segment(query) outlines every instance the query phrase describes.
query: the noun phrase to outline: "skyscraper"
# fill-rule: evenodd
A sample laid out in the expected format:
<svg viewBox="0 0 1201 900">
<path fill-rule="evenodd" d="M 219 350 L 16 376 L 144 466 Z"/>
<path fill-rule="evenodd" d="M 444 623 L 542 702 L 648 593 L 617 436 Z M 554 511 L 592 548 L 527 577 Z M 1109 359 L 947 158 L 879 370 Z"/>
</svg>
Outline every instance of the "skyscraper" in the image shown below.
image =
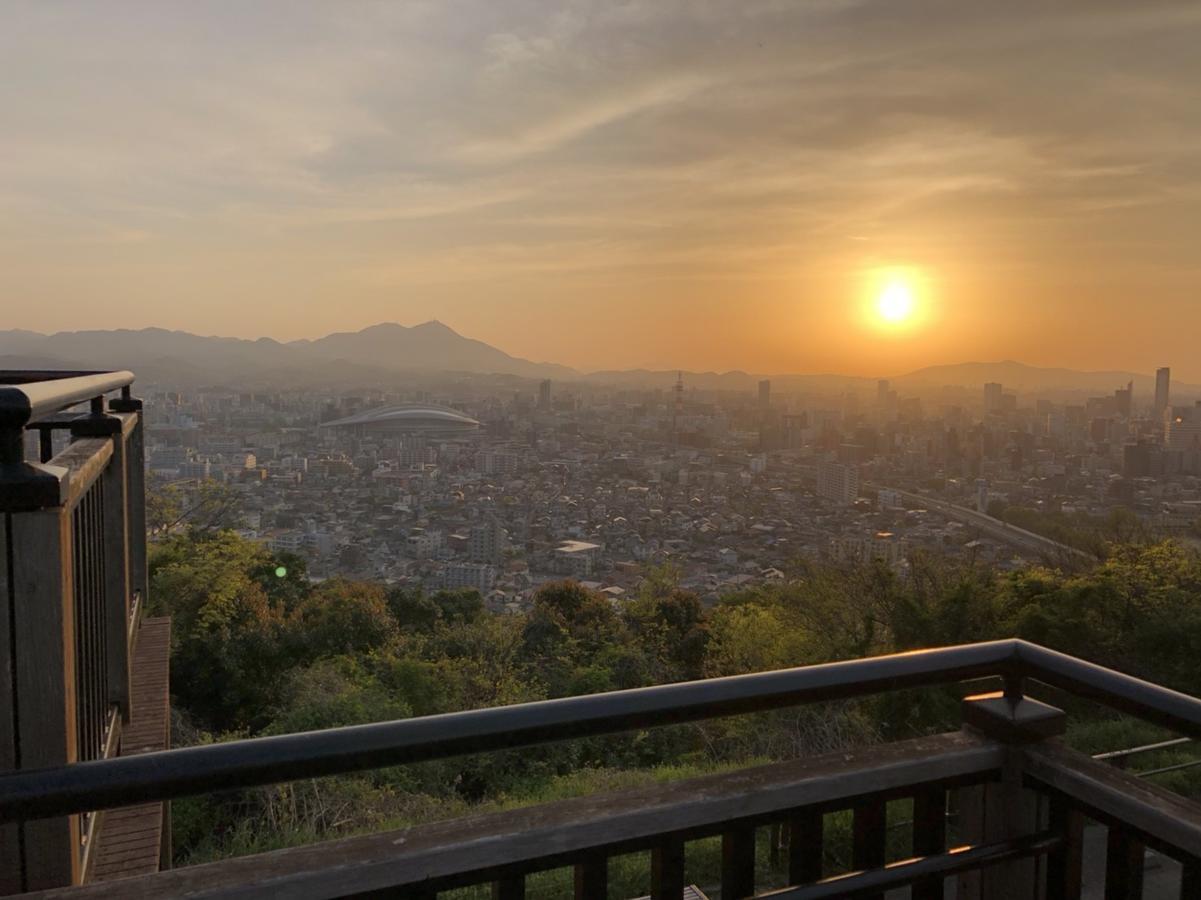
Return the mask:
<svg viewBox="0 0 1201 900">
<path fill-rule="evenodd" d="M 1133 407 L 1133 383 L 1131 380 L 1126 387 L 1115 390 L 1115 404 L 1119 415 L 1129 419 L 1132 413 Z"/>
<path fill-rule="evenodd" d="M 758 385 L 758 399 L 760 408 L 765 409 L 770 406 L 771 384 L 770 380 L 761 380 Z"/>
<path fill-rule="evenodd" d="M 986 413 L 1000 412 L 1002 406 L 1003 386 L 999 383 L 986 383 L 984 386 L 984 409 Z"/>
<path fill-rule="evenodd" d="M 540 383 L 539 387 L 538 408 L 542 410 L 546 410 L 550 408 L 551 404 L 551 386 L 552 384 L 550 379 L 545 379 Z"/>
<path fill-rule="evenodd" d="M 1154 409 L 1155 414 L 1158 419 L 1162 418 L 1170 403 L 1170 367 L 1160 367 L 1156 373 L 1156 383 Z"/>
</svg>

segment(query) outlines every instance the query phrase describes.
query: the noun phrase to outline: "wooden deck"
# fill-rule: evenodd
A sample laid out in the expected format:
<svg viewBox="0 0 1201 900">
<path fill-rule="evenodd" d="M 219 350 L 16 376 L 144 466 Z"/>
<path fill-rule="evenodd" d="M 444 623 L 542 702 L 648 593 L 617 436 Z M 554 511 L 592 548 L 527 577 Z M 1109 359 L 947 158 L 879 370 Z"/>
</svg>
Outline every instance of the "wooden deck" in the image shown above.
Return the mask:
<svg viewBox="0 0 1201 900">
<path fill-rule="evenodd" d="M 169 678 L 170 618 L 150 618 L 142 621 L 131 666 L 133 718 L 123 730 L 119 755 L 125 756 L 169 749 Z M 88 878 L 89 884 L 157 872 L 165 850 L 164 834 L 169 834 L 168 807 L 163 803 L 149 803 L 114 810 L 105 814 L 101 826 L 95 861 Z"/>
</svg>

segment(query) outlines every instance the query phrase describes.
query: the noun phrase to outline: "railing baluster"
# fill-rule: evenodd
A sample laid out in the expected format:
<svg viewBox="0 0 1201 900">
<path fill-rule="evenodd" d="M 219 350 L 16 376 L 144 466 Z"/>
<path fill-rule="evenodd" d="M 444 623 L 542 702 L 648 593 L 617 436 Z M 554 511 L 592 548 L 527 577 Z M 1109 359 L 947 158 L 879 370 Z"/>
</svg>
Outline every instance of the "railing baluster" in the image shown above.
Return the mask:
<svg viewBox="0 0 1201 900">
<path fill-rule="evenodd" d="M 597 853 L 586 858 L 575 866 L 574 873 L 574 900 L 607 900 L 608 894 L 608 857 L 601 853 Z"/>
<path fill-rule="evenodd" d="M 1135 834 L 1125 827 L 1117 825 L 1110 825 L 1108 834 L 1106 868 L 1105 895 L 1106 900 L 1141 900 L 1142 894 L 1145 847 Z"/>
<path fill-rule="evenodd" d="M 1052 793 L 1048 800 L 1049 808 L 1049 829 L 1064 839 L 1064 843 L 1050 854 L 1047 861 L 1047 897 L 1068 900 L 1078 900 L 1082 893 L 1084 816 L 1062 795 Z"/>
<path fill-rule="evenodd" d="M 1201 859 L 1193 858 L 1182 861 L 1181 882 L 1179 896 L 1181 900 L 1194 900 L 1201 895 Z"/>
<path fill-rule="evenodd" d="M 519 875 L 506 878 L 493 882 L 492 895 L 493 900 L 525 900 L 525 876 Z"/>
<path fill-rule="evenodd" d="M 739 825 L 724 832 L 722 836 L 721 892 L 722 898 L 744 898 L 753 896 L 755 892 L 755 828 L 749 825 Z"/>
<path fill-rule="evenodd" d="M 943 853 L 946 848 L 946 789 L 938 787 L 929 787 L 915 794 L 913 802 L 913 832 L 912 851 L 915 856 L 929 856 Z M 911 900 L 940 900 L 943 896 L 943 878 L 931 878 L 913 885 Z"/>
<path fill-rule="evenodd" d="M 398 900 L 437 900 L 438 891 L 424 884 L 402 886 L 396 893 Z"/>
<path fill-rule="evenodd" d="M 651 900 L 682 900 L 684 885 L 684 870 L 685 856 L 683 839 L 667 837 L 664 842 L 652 850 L 651 871 Z"/>
<path fill-rule="evenodd" d="M 857 803 L 853 810 L 853 826 L 852 867 L 857 870 L 865 870 L 879 868 L 884 865 L 885 859 L 887 830 L 886 825 L 886 803 L 882 798 L 874 797 Z M 868 899 L 871 900 L 882 900 L 882 894 Z"/>
<path fill-rule="evenodd" d="M 813 883 L 821 879 L 822 875 L 823 849 L 823 831 L 824 817 L 819 809 L 807 808 L 794 811 L 790 816 L 788 822 L 789 828 L 788 849 L 789 871 L 788 880 L 791 885 L 801 885 Z"/>
<path fill-rule="evenodd" d="M 113 436 L 114 455 L 101 480 L 104 496 L 102 529 L 105 566 L 102 615 L 105 642 L 104 653 L 106 662 L 104 677 L 107 688 L 104 699 L 106 704 L 116 703 L 125 719 L 129 719 L 130 677 L 127 634 L 130 595 L 129 584 L 129 537 L 127 519 L 128 454 L 123 429 Z"/>
</svg>

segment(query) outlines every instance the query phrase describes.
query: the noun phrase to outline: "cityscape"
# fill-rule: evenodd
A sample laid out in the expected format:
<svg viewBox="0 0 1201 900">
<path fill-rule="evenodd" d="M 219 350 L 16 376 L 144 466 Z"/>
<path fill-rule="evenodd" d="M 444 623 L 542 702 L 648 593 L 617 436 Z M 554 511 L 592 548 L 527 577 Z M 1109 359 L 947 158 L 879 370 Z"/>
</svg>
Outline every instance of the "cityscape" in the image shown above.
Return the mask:
<svg viewBox="0 0 1201 900">
<path fill-rule="evenodd" d="M 5 3 L 0 42 L 0 728 L 0 896 L 36 900 L 365 900 L 1201 900 L 1201 51 L 1201 4 L 1184 0 L 974 3 L 936 0 L 463 0 L 45 3 Z"/>
<path fill-rule="evenodd" d="M 199 502 L 203 487 L 222 486 L 222 521 L 252 540 L 303 558 L 310 578 L 347 577 L 426 589 L 477 589 L 495 611 L 525 610 L 541 585 L 567 576 L 622 603 L 659 566 L 678 570 L 681 586 L 710 601 L 749 586 L 793 577 L 804 560 L 860 565 L 875 559 L 902 570 L 917 551 L 972 559 L 1004 569 L 1089 556 L 1088 548 L 1054 540 L 1064 521 L 1103 524 L 1120 510 L 1147 533 L 1198 544 L 1201 534 L 1201 404 L 1172 396 L 1170 369 L 1156 372 L 1154 394 L 1137 395 L 1131 383 L 1116 386 L 1112 394 L 1059 403 L 986 382 L 977 393 L 951 390 L 954 402 L 903 394 L 881 379 L 874 392 L 822 397 L 780 393 L 764 378 L 752 393 L 691 388 L 682 372 L 668 390 L 619 388 L 541 380 L 495 394 L 483 378 L 466 376 L 417 390 L 373 390 L 349 394 L 225 389 L 155 390 L 146 426 L 151 482 L 178 495 L 184 516 L 163 528 L 188 528 L 188 510 L 202 522 L 215 501 Z"/>
</svg>

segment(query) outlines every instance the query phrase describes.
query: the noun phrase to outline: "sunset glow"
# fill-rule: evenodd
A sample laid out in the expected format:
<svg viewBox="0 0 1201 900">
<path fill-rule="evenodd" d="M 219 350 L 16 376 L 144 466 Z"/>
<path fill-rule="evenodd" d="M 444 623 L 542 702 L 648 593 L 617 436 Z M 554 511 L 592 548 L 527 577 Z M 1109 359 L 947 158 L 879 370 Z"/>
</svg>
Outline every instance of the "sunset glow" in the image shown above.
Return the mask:
<svg viewBox="0 0 1201 900">
<path fill-rule="evenodd" d="M 914 301 L 913 292 L 909 284 L 900 280 L 893 280 L 888 282 L 878 297 L 877 306 L 878 315 L 886 322 L 893 324 L 901 324 L 912 317 L 914 310 Z"/>
<path fill-rule="evenodd" d="M 162 5 L 19 3 L 0 38 L 6 68 L 0 237 L 6 328 L 38 330 L 158 327 L 239 338 L 310 339 L 390 322 L 409 326 L 436 319 L 514 355 L 593 371 L 630 368 L 893 374 L 967 359 L 1148 372 L 1173 357 L 1180 377 L 1201 381 L 1196 233 L 1201 117 L 1192 113 L 1201 7 L 1176 2 L 1031 5 L 1028 17 L 991 4 L 824 2 L 724 4 L 603 3 L 323 4 Z M 1132 75 L 1114 78 L 1116 57 Z"/>
</svg>

